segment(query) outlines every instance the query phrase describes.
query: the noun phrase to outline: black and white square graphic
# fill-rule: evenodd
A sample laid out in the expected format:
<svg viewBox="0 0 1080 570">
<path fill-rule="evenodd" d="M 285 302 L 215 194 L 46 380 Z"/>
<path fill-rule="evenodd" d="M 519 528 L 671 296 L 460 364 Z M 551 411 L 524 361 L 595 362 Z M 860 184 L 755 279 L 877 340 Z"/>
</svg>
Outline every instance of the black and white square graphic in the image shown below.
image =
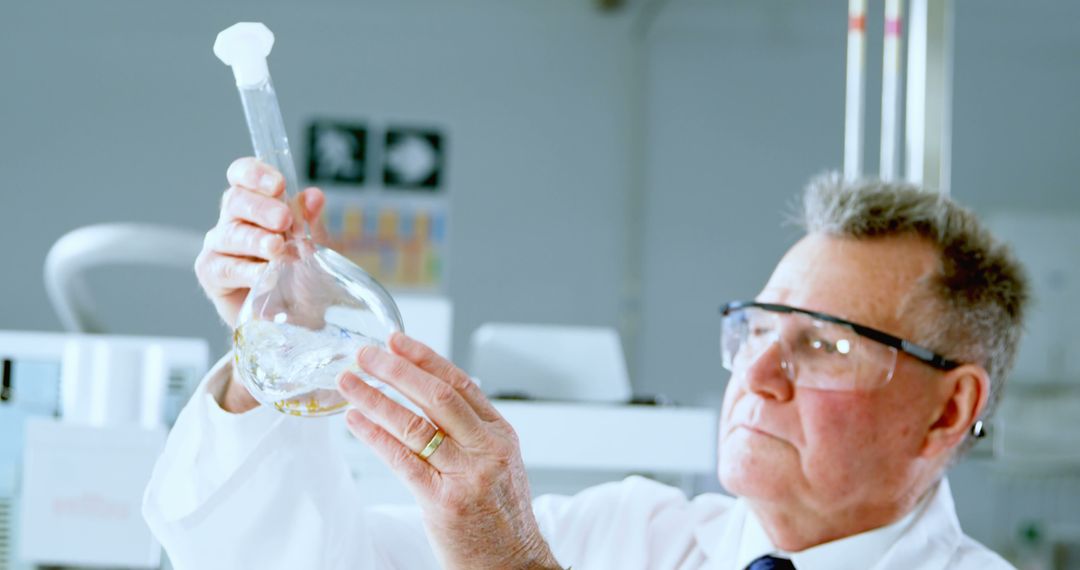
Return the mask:
<svg viewBox="0 0 1080 570">
<path fill-rule="evenodd" d="M 432 129 L 390 128 L 386 133 L 383 154 L 383 185 L 389 189 L 414 189 L 435 192 L 440 188 L 445 161 L 442 134 Z"/>
<path fill-rule="evenodd" d="M 326 121 L 315 121 L 310 124 L 308 131 L 308 177 L 311 182 L 344 185 L 361 185 L 365 182 L 367 166 L 367 130 L 364 125 Z"/>
</svg>

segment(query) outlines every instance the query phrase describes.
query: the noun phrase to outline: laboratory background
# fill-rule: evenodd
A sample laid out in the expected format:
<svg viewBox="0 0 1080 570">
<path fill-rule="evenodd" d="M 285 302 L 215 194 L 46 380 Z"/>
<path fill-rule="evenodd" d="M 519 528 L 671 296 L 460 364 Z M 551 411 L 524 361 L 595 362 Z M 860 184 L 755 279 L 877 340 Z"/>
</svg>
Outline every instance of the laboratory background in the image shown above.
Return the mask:
<svg viewBox="0 0 1080 570">
<path fill-rule="evenodd" d="M 850 110 L 849 4 L 841 0 L 472 0 L 179 2 L 7 0 L 0 4 L 0 276 L 0 356 L 4 364 L 0 424 L 0 568 L 169 568 L 139 515 L 139 499 L 168 427 L 204 372 L 231 348 L 232 337 L 202 293 L 191 268 L 205 234 L 216 222 L 228 164 L 253 152 L 231 72 L 211 51 L 217 33 L 238 21 L 264 22 L 277 37 L 269 62 L 301 182 L 327 190 L 326 220 L 339 251 L 371 272 L 399 301 L 406 327 L 477 377 L 519 431 L 535 491 L 569 492 L 631 473 L 646 474 L 696 493 L 722 490 L 715 478 L 716 419 L 728 373 L 720 366 L 718 306 L 755 295 L 800 230 L 784 221 L 803 185 L 820 172 L 845 169 L 846 108 Z M 904 3 L 893 171 L 903 176 L 905 121 L 922 120 L 937 185 L 974 210 L 1016 249 L 1031 275 L 1035 304 L 1016 370 L 988 437 L 948 474 L 964 531 L 1024 568 L 1080 568 L 1080 184 L 1080 3 L 1064 0 L 913 0 Z M 882 111 L 889 89 L 883 1 L 870 0 L 865 17 L 860 171 L 881 173 Z M 350 460 L 360 484 L 385 486 L 388 500 L 408 502 L 407 492 L 357 443 Z M 911 105 L 913 31 L 920 4 L 925 45 L 921 112 Z M 595 437 L 613 427 L 642 432 L 637 449 L 601 448 Z"/>
</svg>

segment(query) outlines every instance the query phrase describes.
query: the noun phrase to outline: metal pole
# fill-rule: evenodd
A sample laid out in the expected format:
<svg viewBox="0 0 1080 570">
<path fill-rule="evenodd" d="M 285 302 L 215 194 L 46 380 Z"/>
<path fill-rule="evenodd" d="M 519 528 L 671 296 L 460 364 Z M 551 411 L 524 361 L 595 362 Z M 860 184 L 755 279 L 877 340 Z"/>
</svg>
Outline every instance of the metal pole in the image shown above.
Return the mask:
<svg viewBox="0 0 1080 570">
<path fill-rule="evenodd" d="M 930 189 L 948 193 L 951 173 L 951 146 L 952 22 L 952 0 L 911 0 L 907 82 L 906 113 L 906 179 Z"/>
<path fill-rule="evenodd" d="M 648 114 L 650 29 L 671 0 L 645 0 L 639 7 L 631 28 L 631 58 L 632 69 L 628 79 L 629 111 L 627 123 L 630 127 L 627 139 L 631 167 L 624 214 L 624 226 L 627 247 L 624 262 L 619 330 L 623 344 L 629 376 L 633 384 L 637 381 L 642 359 L 641 341 L 643 262 L 644 241 L 645 209 L 648 174 Z"/>
<path fill-rule="evenodd" d="M 862 145 L 864 121 L 865 65 L 865 28 L 866 0 L 849 0 L 845 116 L 844 177 L 848 180 L 855 180 L 862 175 Z"/>
<path fill-rule="evenodd" d="M 880 176 L 883 181 L 896 181 L 898 168 L 898 128 L 901 76 L 902 27 L 903 17 L 903 0 L 885 0 L 885 9 L 883 62 L 880 157 Z"/>
</svg>

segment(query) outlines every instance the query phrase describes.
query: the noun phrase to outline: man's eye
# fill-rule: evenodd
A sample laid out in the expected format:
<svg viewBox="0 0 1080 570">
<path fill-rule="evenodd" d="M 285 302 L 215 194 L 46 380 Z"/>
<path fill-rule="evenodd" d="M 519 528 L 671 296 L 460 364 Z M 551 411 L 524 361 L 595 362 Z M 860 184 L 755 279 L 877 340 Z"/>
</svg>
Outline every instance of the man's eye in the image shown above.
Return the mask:
<svg viewBox="0 0 1080 570">
<path fill-rule="evenodd" d="M 751 326 L 749 330 L 749 334 L 753 337 L 757 337 L 766 336 L 772 333 L 772 328 L 767 326 Z"/>
</svg>

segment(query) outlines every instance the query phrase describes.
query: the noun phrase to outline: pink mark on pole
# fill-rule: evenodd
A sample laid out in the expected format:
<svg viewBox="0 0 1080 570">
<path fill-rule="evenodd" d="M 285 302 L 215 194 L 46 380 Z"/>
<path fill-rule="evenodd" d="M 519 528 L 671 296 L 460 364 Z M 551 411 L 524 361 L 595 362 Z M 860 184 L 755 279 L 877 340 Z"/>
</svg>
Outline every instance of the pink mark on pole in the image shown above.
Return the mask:
<svg viewBox="0 0 1080 570">
<path fill-rule="evenodd" d="M 901 35 L 902 25 L 902 21 L 899 19 L 887 19 L 885 23 L 885 34 L 888 36 L 895 36 L 899 37 Z"/>
</svg>

